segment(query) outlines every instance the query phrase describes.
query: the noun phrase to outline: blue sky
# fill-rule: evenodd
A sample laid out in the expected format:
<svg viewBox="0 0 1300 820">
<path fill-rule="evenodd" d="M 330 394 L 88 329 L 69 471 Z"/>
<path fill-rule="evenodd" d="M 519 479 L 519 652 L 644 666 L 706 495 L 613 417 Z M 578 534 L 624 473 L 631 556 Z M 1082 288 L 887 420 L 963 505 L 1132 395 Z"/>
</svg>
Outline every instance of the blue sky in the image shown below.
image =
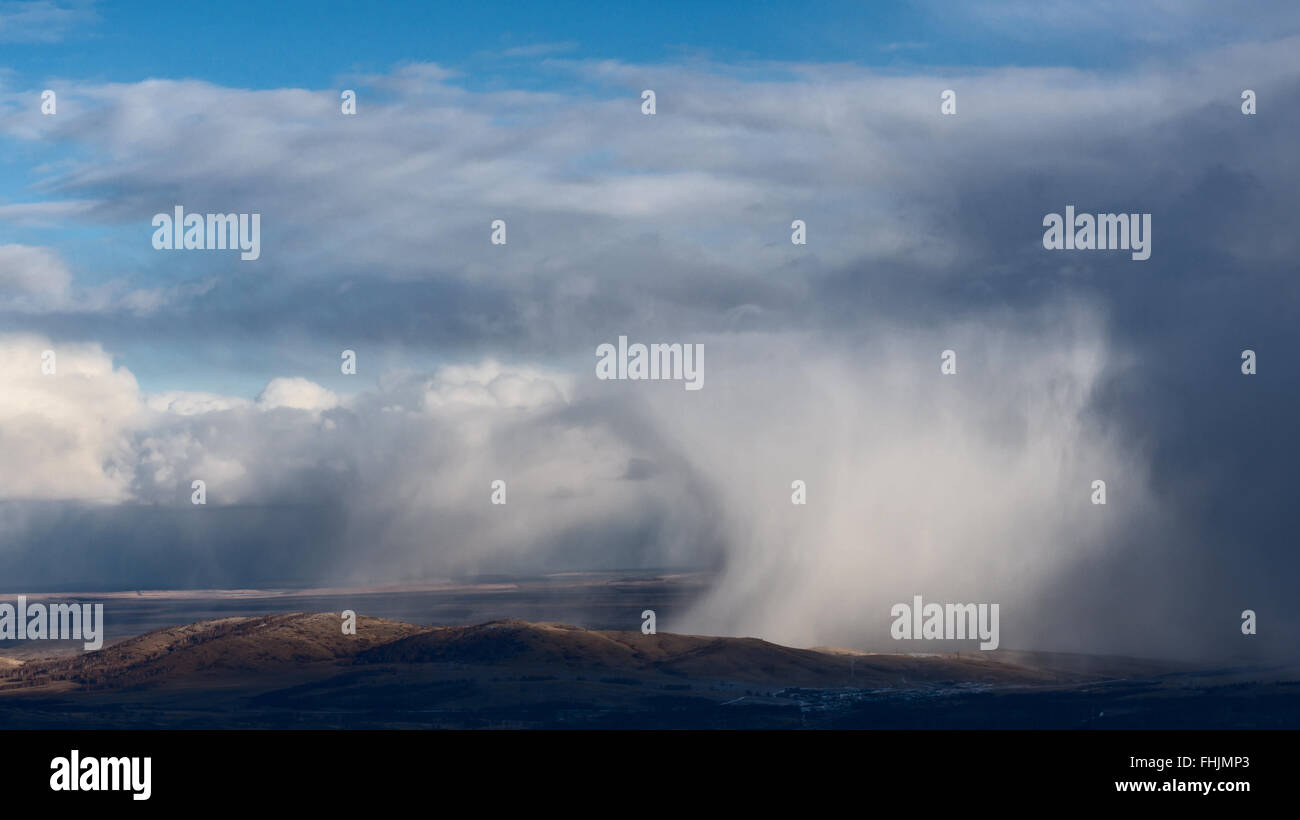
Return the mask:
<svg viewBox="0 0 1300 820">
<path fill-rule="evenodd" d="M 764 0 L 745 2 L 579 2 L 375 3 L 232 0 L 211 5 L 128 2 L 74 5 L 66 15 L 30 23 L 6 41 L 3 63 L 20 84 L 34 84 L 58 77 L 131 83 L 152 77 L 199 78 L 240 88 L 323 87 L 346 75 L 387 71 L 396 61 L 433 62 L 466 70 L 469 85 L 505 80 L 522 86 L 557 82 L 540 68 L 520 75 L 519 60 L 546 56 L 605 59 L 644 63 L 706 58 L 727 62 L 749 61 L 839 62 L 905 68 L 913 66 L 1063 65 L 1097 67 L 1123 65 L 1170 47 L 1149 38 L 1147 13 L 1125 18 L 1123 5 L 1093 4 L 1081 23 L 1054 3 L 1024 4 L 1000 20 L 970 3 L 856 2 L 841 0 L 805 4 Z M 1176 9 L 1160 11 L 1179 37 L 1176 47 L 1213 44 L 1253 17 L 1237 8 L 1217 23 L 1199 20 L 1180 28 Z M 0 8 L 16 14 L 23 2 L 4 2 Z"/>
</svg>

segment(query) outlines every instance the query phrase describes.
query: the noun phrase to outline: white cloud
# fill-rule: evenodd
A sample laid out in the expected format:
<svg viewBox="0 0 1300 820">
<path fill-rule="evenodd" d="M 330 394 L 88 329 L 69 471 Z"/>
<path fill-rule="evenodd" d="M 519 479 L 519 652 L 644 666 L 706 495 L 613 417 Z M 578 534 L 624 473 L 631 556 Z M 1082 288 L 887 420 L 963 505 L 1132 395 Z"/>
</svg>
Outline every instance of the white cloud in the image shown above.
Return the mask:
<svg viewBox="0 0 1300 820">
<path fill-rule="evenodd" d="M 572 389 L 570 377 L 525 367 L 505 367 L 495 360 L 489 360 L 479 365 L 454 365 L 440 368 L 434 378 L 429 381 L 423 396 L 423 407 L 434 412 L 484 408 L 489 409 L 536 409 L 565 403 Z"/>
<path fill-rule="evenodd" d="M 142 408 L 136 382 L 129 370 L 114 367 L 111 357 L 97 344 L 55 344 L 41 336 L 0 334 L 0 445 L 0 499 L 76 499 L 106 502 L 124 501 L 130 497 L 131 465 L 129 431 Z M 42 354 L 49 349 L 55 352 L 55 374 L 42 373 Z"/>
<path fill-rule="evenodd" d="M 277 378 L 268 383 L 256 400 L 258 407 L 264 409 L 287 408 L 316 411 L 324 410 L 339 406 L 340 400 L 336 394 L 309 380 L 302 378 Z"/>
<path fill-rule="evenodd" d="M 233 409 L 243 409 L 252 406 L 252 402 L 246 399 L 203 392 L 185 391 L 163 391 L 145 396 L 146 407 L 155 412 L 167 412 L 185 416 L 196 415 Z"/>
<path fill-rule="evenodd" d="M 0 0 L 0 42 L 30 42 L 51 43 L 61 41 L 70 31 L 94 21 L 97 16 L 92 6 L 93 0 L 86 2 L 61 3 L 50 0 Z"/>
</svg>

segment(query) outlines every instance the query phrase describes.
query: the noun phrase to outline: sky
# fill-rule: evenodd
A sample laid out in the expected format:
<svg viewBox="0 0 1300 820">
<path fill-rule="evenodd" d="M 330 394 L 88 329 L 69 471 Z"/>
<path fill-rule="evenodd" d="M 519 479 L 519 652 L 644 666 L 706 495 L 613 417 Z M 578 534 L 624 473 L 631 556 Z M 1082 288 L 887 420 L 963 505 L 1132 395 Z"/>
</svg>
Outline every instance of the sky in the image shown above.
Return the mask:
<svg viewBox="0 0 1300 820">
<path fill-rule="evenodd" d="M 227 3 L 216 5 L 0 1 L 0 499 L 0 587 L 17 591 L 385 583 L 467 574 L 696 567 L 718 574 L 710 594 L 664 630 L 750 635 L 801 645 L 879 646 L 891 604 L 913 598 L 1001 603 L 1004 646 L 1167 656 L 1286 655 L 1296 648 L 1294 469 L 1300 446 L 1295 348 L 1300 6 L 1262 1 L 1230 10 L 1207 2 L 787 3 Z M 1073 205 L 1081 213 L 1151 213 L 1152 255 L 1044 249 L 1043 218 Z M 597 379 L 596 349 L 619 340 L 704 345 L 704 386 Z M 259 213 L 261 253 L 155 249 L 153 217 L 180 205 L 189 213 Z M 1240 613 L 1256 610 L 1261 633 L 1244 642 Z M 507 483 L 507 504 L 489 502 L 494 480 Z M 807 244 L 791 243 L 792 220 L 806 222 Z M 790 503 L 794 480 L 806 482 L 807 505 Z M 191 503 L 193 479 L 206 482 L 206 505 Z M 1241 373 L 1244 349 L 1257 352 L 1257 373 Z M 342 90 L 356 92 L 356 115 L 341 112 Z M 489 241 L 495 219 L 506 221 L 507 243 Z M 956 352 L 956 374 L 940 372 L 943 350 Z M 1107 504 L 1091 503 L 1096 479 L 1107 482 Z M 941 113 L 943 91 L 955 91 L 956 114 Z M 343 350 L 356 352 L 356 374 L 339 367 Z M 1255 92 L 1257 113 L 1242 113 L 1243 90 Z M 643 114 L 643 90 L 656 92 L 656 113 Z"/>
</svg>

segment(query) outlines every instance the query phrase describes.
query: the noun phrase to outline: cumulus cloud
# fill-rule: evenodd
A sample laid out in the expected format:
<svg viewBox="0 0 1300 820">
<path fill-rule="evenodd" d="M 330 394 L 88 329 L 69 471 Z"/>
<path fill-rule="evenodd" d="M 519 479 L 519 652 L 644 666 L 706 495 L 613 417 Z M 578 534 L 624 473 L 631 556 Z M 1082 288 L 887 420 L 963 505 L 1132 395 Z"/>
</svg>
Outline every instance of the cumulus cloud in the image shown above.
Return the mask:
<svg viewBox="0 0 1300 820">
<path fill-rule="evenodd" d="M 534 367 L 513 368 L 494 361 L 390 377 L 381 388 L 353 395 L 345 402 L 305 378 L 274 379 L 256 400 L 178 391 L 142 395 L 131 376 L 100 350 L 59 345 L 59 378 L 39 374 L 41 341 L 4 336 L 0 342 L 33 370 L 0 408 L 6 442 L 17 456 L 0 484 L 10 549 L 0 556 L 7 578 L 64 585 L 84 576 L 84 564 L 46 561 L 50 540 L 77 533 L 80 551 L 109 550 L 124 560 L 96 568 L 94 585 L 176 583 L 176 554 L 189 554 L 200 567 L 230 559 L 205 582 L 258 579 L 290 568 L 295 576 L 369 581 L 511 567 L 539 571 L 553 563 L 615 567 L 642 549 L 642 563 L 691 560 L 688 531 L 662 541 L 664 511 L 685 509 L 700 518 L 704 502 L 680 476 L 648 490 L 619 481 L 630 459 L 651 455 L 570 399 L 571 376 Z M 64 510 L 82 509 L 70 531 L 67 517 L 22 503 L 32 499 L 65 502 Z M 329 520 L 330 530 L 295 531 L 289 523 L 304 514 Z M 490 484 L 498 478 L 508 483 L 509 505 L 490 505 Z M 155 522 L 124 543 L 118 528 L 130 519 Z M 276 555 L 242 557 L 230 539 L 242 539 Z M 207 506 L 190 504 L 191 482 L 197 478 L 207 486 Z M 231 517 L 247 518 L 251 507 L 260 525 L 249 533 Z M 84 509 L 84 501 L 118 501 L 113 508 Z"/>
<path fill-rule="evenodd" d="M 319 411 L 338 406 L 340 400 L 335 394 L 315 383 L 303 378 L 276 378 L 270 382 L 257 398 L 257 405 L 262 408 L 271 409 L 284 407 L 305 410 Z"/>
<path fill-rule="evenodd" d="M 114 366 L 111 356 L 96 344 L 52 344 L 48 339 L 24 335 L 0 335 L 0 385 L 0 453 L 0 497 L 7 499 L 81 499 L 100 502 L 120 501 L 129 497 L 130 449 L 126 431 L 141 409 L 137 383 L 128 370 Z"/>
</svg>

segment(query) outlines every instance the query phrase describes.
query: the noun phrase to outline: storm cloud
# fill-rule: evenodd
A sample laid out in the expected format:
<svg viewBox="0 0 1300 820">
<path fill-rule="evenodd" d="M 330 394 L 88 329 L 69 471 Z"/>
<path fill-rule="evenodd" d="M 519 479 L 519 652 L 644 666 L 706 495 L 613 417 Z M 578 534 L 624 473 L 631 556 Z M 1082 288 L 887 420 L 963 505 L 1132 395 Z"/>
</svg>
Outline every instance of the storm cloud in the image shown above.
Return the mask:
<svg viewBox="0 0 1300 820">
<path fill-rule="evenodd" d="M 33 110 L 30 90 L 0 90 L 0 135 L 30 148 L 68 153 L 39 173 L 28 201 L 0 204 L 0 218 L 20 240 L 0 248 L 0 340 L 6 387 L 0 395 L 0 576 L 14 589 L 397 581 L 450 573 L 696 566 L 719 571 L 710 595 L 667 629 L 757 635 L 792 643 L 880 646 L 889 606 L 912 597 L 1002 603 L 1003 646 L 1188 656 L 1230 653 L 1241 609 L 1260 612 L 1262 647 L 1293 653 L 1296 626 L 1293 480 L 1300 404 L 1295 365 L 1300 38 L 1282 30 L 1272 39 L 1170 51 L 1112 70 L 1021 67 L 887 71 L 840 64 L 654 64 L 543 58 L 544 69 L 572 80 L 572 92 L 468 88 L 450 68 L 422 63 L 350 79 L 362 114 L 340 117 L 337 89 L 251 91 L 188 80 L 68 86 L 55 119 Z M 151 250 L 149 218 L 180 204 L 190 211 L 262 214 L 262 259 Z M 618 339 L 705 344 L 706 388 L 594 379 L 595 347 Z M 1153 254 L 1044 251 L 1041 219 L 1070 205 L 1082 212 L 1151 213 Z M 163 385 L 177 371 L 253 374 L 256 393 Z M 957 91 L 958 116 L 939 116 L 940 91 Z M 357 350 L 359 376 L 339 373 L 341 350 Z M 191 479 L 208 482 L 207 506 L 189 504 Z M 658 114 L 640 114 L 640 89 L 656 89 Z M 1241 89 L 1258 93 L 1260 114 L 1240 114 Z M 1241 375 L 1240 352 L 1258 351 L 1259 374 Z M 508 244 L 489 243 L 491 220 L 507 220 Z M 490 505 L 489 483 L 506 480 L 509 503 Z M 1090 504 L 1092 480 L 1108 482 L 1108 504 Z M 808 505 L 789 503 L 793 480 L 807 481 Z M 790 244 L 792 220 L 807 222 L 808 245 Z M 939 373 L 944 349 L 957 351 L 957 375 Z M 40 372 L 44 349 L 58 353 L 57 375 Z"/>
</svg>

